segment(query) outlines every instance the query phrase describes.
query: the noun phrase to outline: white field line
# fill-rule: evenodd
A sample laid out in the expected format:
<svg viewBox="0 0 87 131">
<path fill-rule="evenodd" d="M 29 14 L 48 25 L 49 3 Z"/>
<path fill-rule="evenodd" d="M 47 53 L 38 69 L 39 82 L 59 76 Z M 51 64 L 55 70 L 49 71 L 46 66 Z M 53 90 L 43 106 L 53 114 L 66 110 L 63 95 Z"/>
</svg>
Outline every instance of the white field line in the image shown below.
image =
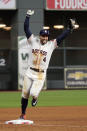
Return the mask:
<svg viewBox="0 0 87 131">
<path fill-rule="evenodd" d="M 28 126 L 32 126 L 30 125 L 34 126 L 45 127 L 64 127 L 77 128 L 87 128 L 87 126 L 81 126 L 69 125 L 62 125 L 50 124 L 52 125 L 44 124 L 31 124 Z M 27 124 L 21 124 L 21 125 L 25 126 L 23 125 L 29 125 Z M 4 124 L 4 123 L 3 122 L 3 124 Z M 14 123 L 14 125 L 15 125 L 15 124 Z M 19 125 L 20 125 L 20 124 L 19 123 Z"/>
<path fill-rule="evenodd" d="M 52 125 L 48 124 L 33 124 L 33 126 L 38 126 L 51 127 L 53 126 L 58 127 L 66 127 L 79 128 L 87 128 L 87 124 L 86 126 L 82 126 L 76 125 L 78 126 L 74 125 L 63 125 L 51 124 Z"/>
<path fill-rule="evenodd" d="M 28 126 L 33 126 L 46 127 L 55 127 L 53 126 L 58 127 L 64 127 L 77 128 L 87 128 L 87 125 L 82 126 L 76 125 L 63 125 L 51 124 L 32 124 Z M 0 125 L 7 125 L 9 124 L 6 124 L 3 122 L 4 123 L 0 123 Z M 20 124 L 11 124 L 10 125 L 20 125 Z M 27 125 L 29 124 L 27 124 L 21 124 L 21 125 L 24 125 L 22 126 Z"/>
</svg>

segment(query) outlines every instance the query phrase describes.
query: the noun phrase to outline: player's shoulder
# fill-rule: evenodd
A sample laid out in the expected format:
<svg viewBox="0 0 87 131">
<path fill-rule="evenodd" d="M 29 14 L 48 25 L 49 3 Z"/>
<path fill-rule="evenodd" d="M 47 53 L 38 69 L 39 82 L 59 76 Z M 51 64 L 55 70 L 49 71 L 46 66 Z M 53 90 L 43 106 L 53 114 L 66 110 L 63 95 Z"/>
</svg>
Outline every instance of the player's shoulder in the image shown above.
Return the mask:
<svg viewBox="0 0 87 131">
<path fill-rule="evenodd" d="M 33 33 L 30 38 L 29 37 L 29 41 L 32 43 L 33 42 L 39 42 L 40 41 L 39 37 L 34 35 Z"/>
<path fill-rule="evenodd" d="M 51 39 L 53 40 L 49 40 L 48 43 L 49 44 L 53 44 L 55 41 L 55 39 Z"/>
<path fill-rule="evenodd" d="M 53 40 L 48 41 L 48 44 L 50 47 L 57 48 L 57 44 L 56 39 L 51 39 Z"/>
<path fill-rule="evenodd" d="M 39 42 L 40 41 L 39 36 L 37 36 L 33 35 L 33 40 L 37 42 Z"/>
</svg>

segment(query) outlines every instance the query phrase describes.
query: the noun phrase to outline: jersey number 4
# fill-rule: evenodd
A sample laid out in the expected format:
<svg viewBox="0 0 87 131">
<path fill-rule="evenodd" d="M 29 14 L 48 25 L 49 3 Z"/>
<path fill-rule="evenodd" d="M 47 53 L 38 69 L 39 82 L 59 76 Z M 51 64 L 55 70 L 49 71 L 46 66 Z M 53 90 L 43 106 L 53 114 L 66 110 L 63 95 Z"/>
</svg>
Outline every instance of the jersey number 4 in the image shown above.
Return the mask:
<svg viewBox="0 0 87 131">
<path fill-rule="evenodd" d="M 43 61 L 46 62 L 46 57 L 44 57 Z"/>
</svg>

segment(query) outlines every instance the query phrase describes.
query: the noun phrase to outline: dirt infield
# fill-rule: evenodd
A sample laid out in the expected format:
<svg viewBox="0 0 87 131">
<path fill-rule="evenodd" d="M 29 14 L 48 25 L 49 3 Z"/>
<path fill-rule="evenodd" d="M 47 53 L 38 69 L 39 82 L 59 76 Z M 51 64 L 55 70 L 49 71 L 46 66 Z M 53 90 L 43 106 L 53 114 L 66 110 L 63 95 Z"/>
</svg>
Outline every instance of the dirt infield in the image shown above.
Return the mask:
<svg viewBox="0 0 87 131">
<path fill-rule="evenodd" d="M 83 107 L 78 106 L 72 107 L 66 107 L 62 106 L 64 107 L 40 107 L 28 108 L 27 111 L 27 119 L 35 121 L 33 125 L 13 125 L 11 124 L 7 125 L 6 126 L 5 121 L 10 120 L 17 119 L 19 117 L 20 113 L 20 109 L 18 108 L 9 108 L 5 109 L 1 108 L 0 111 L 0 131 L 87 131 L 87 106 L 81 106 Z"/>
</svg>

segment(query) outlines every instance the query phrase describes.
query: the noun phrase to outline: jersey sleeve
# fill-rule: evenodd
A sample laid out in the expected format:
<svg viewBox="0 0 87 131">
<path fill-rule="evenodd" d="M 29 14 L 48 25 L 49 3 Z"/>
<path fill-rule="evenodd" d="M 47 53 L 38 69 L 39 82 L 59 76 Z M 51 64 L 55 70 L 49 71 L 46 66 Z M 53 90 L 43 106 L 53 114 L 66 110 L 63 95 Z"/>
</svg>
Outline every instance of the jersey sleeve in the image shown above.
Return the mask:
<svg viewBox="0 0 87 131">
<path fill-rule="evenodd" d="M 34 35 L 33 34 L 27 39 L 28 43 L 28 44 L 32 44 L 34 39 Z"/>
<path fill-rule="evenodd" d="M 54 40 L 51 40 L 51 42 L 53 50 L 56 48 L 58 48 L 58 47 L 56 39 L 52 39 Z"/>
</svg>

